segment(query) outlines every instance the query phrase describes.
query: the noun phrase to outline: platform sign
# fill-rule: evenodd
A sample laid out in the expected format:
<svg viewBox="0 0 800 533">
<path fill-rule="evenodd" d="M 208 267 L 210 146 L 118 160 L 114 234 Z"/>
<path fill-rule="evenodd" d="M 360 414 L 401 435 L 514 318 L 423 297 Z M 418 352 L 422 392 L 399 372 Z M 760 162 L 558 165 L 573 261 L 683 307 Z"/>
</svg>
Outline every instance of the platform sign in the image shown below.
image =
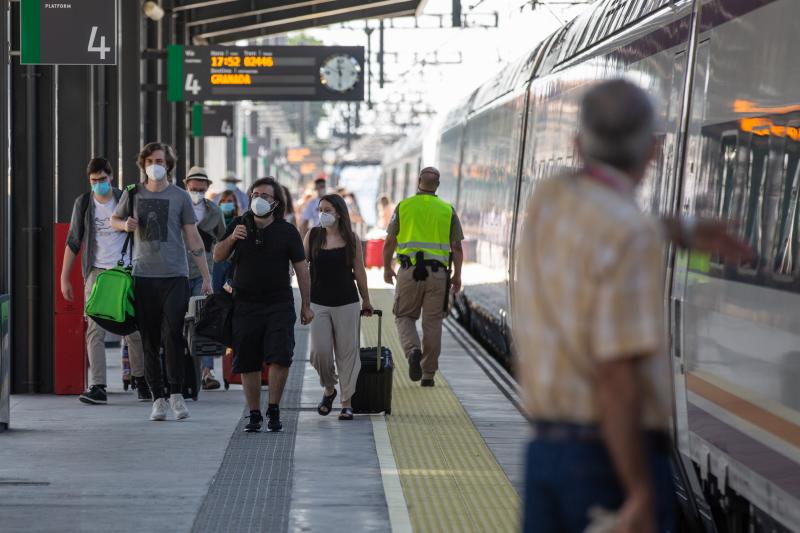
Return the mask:
<svg viewBox="0 0 800 533">
<path fill-rule="evenodd" d="M 192 135 L 195 137 L 232 137 L 234 132 L 234 107 L 231 105 L 211 105 L 195 104 L 192 109 Z"/>
<path fill-rule="evenodd" d="M 66 0 L 59 2 L 39 0 L 21 0 L 21 64 L 85 65 L 115 65 L 117 61 L 117 0 Z"/>
<path fill-rule="evenodd" d="M 184 101 L 225 100 L 230 101 L 250 100 L 265 101 L 359 101 L 364 99 L 364 48 L 351 46 L 193 46 L 173 45 L 168 48 L 168 99 L 173 102 Z"/>
</svg>

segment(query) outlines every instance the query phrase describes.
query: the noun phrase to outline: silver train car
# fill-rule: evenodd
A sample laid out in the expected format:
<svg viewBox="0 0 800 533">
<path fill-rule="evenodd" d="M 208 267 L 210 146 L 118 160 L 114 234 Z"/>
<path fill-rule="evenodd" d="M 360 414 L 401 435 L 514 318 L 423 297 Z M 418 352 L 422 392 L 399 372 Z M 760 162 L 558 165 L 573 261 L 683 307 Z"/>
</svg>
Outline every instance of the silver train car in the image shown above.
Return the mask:
<svg viewBox="0 0 800 533">
<path fill-rule="evenodd" d="M 640 205 L 654 213 L 729 217 L 740 221 L 740 231 L 758 253 L 751 265 L 725 266 L 712 258 L 670 251 L 664 303 L 669 312 L 670 362 L 673 370 L 676 483 L 689 531 L 800 531 L 800 155 L 800 64 L 792 41 L 800 27 L 800 0 L 599 0 L 584 13 L 541 42 L 533 51 L 476 90 L 447 114 L 440 132 L 436 158 L 442 174 L 441 197 L 457 205 L 472 252 L 471 257 L 496 281 L 466 287 L 456 303 L 456 315 L 501 358 L 510 358 L 514 325 L 509 320 L 514 297 L 510 287 L 517 275 L 515 251 L 528 198 L 539 179 L 578 165 L 573 143 L 580 99 L 587 87 L 601 79 L 623 77 L 639 84 L 652 95 L 659 117 L 659 152 L 640 190 Z"/>
</svg>

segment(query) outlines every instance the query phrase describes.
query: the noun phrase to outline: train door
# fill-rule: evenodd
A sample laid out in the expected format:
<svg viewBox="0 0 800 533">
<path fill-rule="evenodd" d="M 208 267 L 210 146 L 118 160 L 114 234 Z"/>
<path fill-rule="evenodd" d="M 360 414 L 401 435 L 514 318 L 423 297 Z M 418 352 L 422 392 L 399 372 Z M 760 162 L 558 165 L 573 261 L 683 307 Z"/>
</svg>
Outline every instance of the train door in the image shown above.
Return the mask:
<svg viewBox="0 0 800 533">
<path fill-rule="evenodd" d="M 696 53 L 690 108 L 690 114 L 685 147 L 686 153 L 682 168 L 674 168 L 673 207 L 678 214 L 687 214 L 693 212 L 695 198 L 688 191 L 693 191 L 699 170 L 701 158 L 702 138 L 701 131 L 705 110 L 709 61 L 709 41 L 705 40 L 698 45 Z M 684 343 L 685 319 L 683 311 L 689 264 L 692 259 L 687 251 L 676 251 L 671 270 L 672 279 L 670 300 L 670 353 L 672 362 L 675 403 L 674 421 L 676 433 L 676 442 L 680 451 L 688 455 L 688 442 L 685 442 L 688 434 L 687 407 L 687 395 L 685 379 Z M 686 61 L 685 51 L 676 56 L 676 74 L 681 71 L 680 78 L 684 77 Z M 679 87 L 673 84 L 673 91 L 679 91 L 683 95 L 683 87 Z"/>
</svg>

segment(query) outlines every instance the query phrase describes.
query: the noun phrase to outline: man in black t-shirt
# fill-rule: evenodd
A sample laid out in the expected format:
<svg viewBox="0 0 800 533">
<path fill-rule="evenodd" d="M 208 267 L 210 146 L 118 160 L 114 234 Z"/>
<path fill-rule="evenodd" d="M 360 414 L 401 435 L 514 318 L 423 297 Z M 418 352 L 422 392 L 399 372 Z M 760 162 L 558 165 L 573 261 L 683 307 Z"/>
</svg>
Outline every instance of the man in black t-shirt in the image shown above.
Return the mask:
<svg viewBox="0 0 800 533">
<path fill-rule="evenodd" d="M 285 200 L 281 186 L 271 177 L 256 180 L 249 189 L 250 210 L 230 223 L 223 238 L 214 250 L 214 259 L 217 263 L 231 258 L 235 268 L 233 280 L 234 304 L 232 325 L 234 358 L 233 371 L 241 374 L 245 398 L 250 410 L 250 420 L 244 430 L 248 432 L 256 432 L 260 430 L 263 419 L 260 408 L 261 370 L 262 360 L 270 364 L 268 420 L 269 431 L 280 431 L 282 427 L 279 412 L 279 404 L 293 356 L 295 315 L 293 294 L 290 282 L 289 263 L 294 266 L 301 295 L 301 324 L 309 324 L 314 316 L 310 306 L 310 280 L 302 241 L 296 228 L 284 220 Z"/>
</svg>

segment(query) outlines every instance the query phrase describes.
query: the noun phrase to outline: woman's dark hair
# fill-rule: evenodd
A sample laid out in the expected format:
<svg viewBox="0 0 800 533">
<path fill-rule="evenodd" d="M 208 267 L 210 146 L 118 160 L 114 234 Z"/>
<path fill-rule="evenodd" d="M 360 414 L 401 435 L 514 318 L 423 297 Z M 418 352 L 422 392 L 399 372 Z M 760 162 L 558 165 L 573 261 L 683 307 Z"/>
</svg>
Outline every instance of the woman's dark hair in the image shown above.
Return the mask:
<svg viewBox="0 0 800 533">
<path fill-rule="evenodd" d="M 272 177 L 263 177 L 252 183 L 248 190 L 248 197 L 251 197 L 255 188 L 262 186 L 268 185 L 273 188 L 273 195 L 278 204 L 271 213 L 277 218 L 284 219 L 286 202 L 283 187 Z"/>
<path fill-rule="evenodd" d="M 106 158 L 100 157 L 95 158 L 91 159 L 87 166 L 87 170 L 86 171 L 87 175 L 96 174 L 94 173 L 104 172 L 110 176 L 113 176 L 113 171 L 112 167 L 110 163 Z"/>
<path fill-rule="evenodd" d="M 174 170 L 177 159 L 175 152 L 172 146 L 168 144 L 159 142 L 152 142 L 145 145 L 140 152 L 137 159 L 137 163 L 141 171 L 145 172 L 145 160 L 156 151 L 160 150 L 164 152 L 165 156 L 167 175 L 171 175 L 172 171 Z"/>
<path fill-rule="evenodd" d="M 356 237 L 353 231 L 346 203 L 340 195 L 336 194 L 328 194 L 320 198 L 320 203 L 325 201 L 331 204 L 339 216 L 338 223 L 338 229 L 340 234 L 345 241 L 345 253 L 348 267 L 352 268 L 355 263 L 356 245 L 361 245 L 357 241 Z M 321 237 L 311 240 L 309 250 L 312 261 L 316 259 L 319 251 L 325 243 L 326 232 L 326 228 L 323 227 L 318 229 Z"/>
<path fill-rule="evenodd" d="M 287 186 L 280 186 L 282 187 L 285 199 L 285 208 L 286 214 L 294 214 L 294 206 L 292 196 Z"/>
<path fill-rule="evenodd" d="M 237 217 L 240 213 L 240 208 L 236 194 L 232 191 L 226 190 L 221 193 L 219 199 L 218 204 L 221 204 L 224 200 L 232 199 L 234 204 L 234 208 L 233 215 Z"/>
</svg>

